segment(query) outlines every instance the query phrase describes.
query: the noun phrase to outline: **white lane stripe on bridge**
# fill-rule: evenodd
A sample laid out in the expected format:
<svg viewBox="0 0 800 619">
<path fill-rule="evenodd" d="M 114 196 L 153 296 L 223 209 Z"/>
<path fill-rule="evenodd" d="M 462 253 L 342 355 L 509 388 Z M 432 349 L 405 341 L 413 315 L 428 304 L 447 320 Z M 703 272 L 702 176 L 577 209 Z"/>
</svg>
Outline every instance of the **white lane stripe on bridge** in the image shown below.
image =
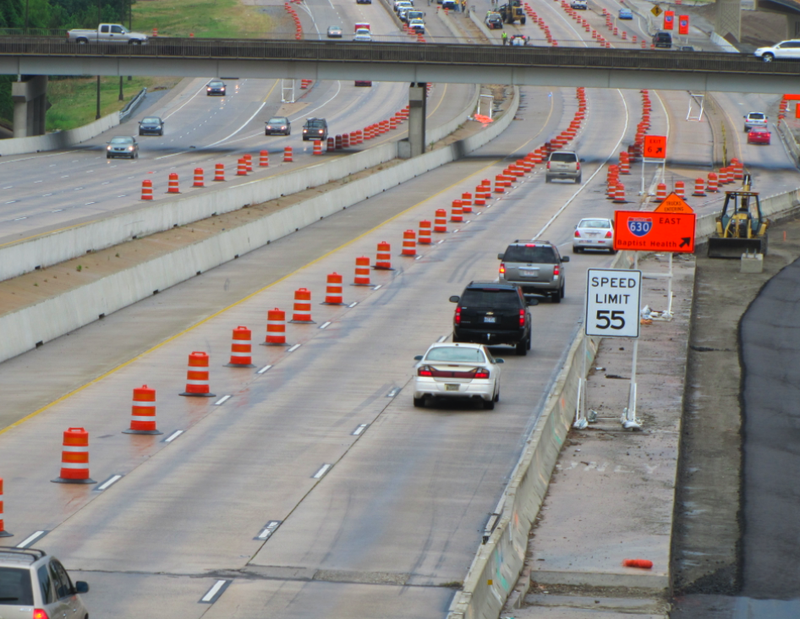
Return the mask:
<svg viewBox="0 0 800 619">
<path fill-rule="evenodd" d="M 332 468 L 332 464 L 327 463 L 322 465 L 318 471 L 311 477 L 314 479 L 320 479 Z"/>
<path fill-rule="evenodd" d="M 182 434 L 185 432 L 182 430 L 176 430 L 176 431 L 172 433 L 172 434 L 165 438 L 163 442 L 168 443 L 170 443 L 176 439 Z"/>
<path fill-rule="evenodd" d="M 261 374 L 263 374 L 270 370 L 273 366 L 274 365 L 266 365 L 257 371 L 256 373 L 260 375 Z"/>
<path fill-rule="evenodd" d="M 214 401 L 214 406 L 220 406 L 223 404 L 233 396 L 229 394 L 223 396 L 215 402 Z"/>
<path fill-rule="evenodd" d="M 360 436 L 367 428 L 369 424 L 364 423 L 359 425 L 355 429 L 351 434 L 351 435 L 356 436 Z"/>
<path fill-rule="evenodd" d="M 259 534 L 254 539 L 262 541 L 266 540 L 275 532 L 282 522 L 283 521 L 277 520 L 272 520 L 267 523 Z"/>
<path fill-rule="evenodd" d="M 217 580 L 215 583 L 201 599 L 199 603 L 211 604 L 215 602 L 222 594 L 232 581 L 225 579 L 223 580 Z"/>
<path fill-rule="evenodd" d="M 43 530 L 39 530 L 41 531 L 37 531 L 21 542 L 15 548 L 26 548 L 35 541 L 39 539 L 45 535 L 49 531 Z"/>
<path fill-rule="evenodd" d="M 108 488 L 115 483 L 121 479 L 124 476 L 120 474 L 114 474 L 107 480 L 98 486 L 93 490 L 98 491 L 102 491 Z"/>
</svg>

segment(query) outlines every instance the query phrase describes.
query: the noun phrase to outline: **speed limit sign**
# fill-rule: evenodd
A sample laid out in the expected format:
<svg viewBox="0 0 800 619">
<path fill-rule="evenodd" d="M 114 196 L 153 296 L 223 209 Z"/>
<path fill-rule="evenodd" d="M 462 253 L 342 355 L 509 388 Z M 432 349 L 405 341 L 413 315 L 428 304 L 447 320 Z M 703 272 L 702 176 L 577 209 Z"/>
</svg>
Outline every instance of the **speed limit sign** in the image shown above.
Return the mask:
<svg viewBox="0 0 800 619">
<path fill-rule="evenodd" d="M 613 337 L 639 337 L 641 302 L 641 270 L 589 269 L 587 275 L 587 296 L 585 326 L 585 334 L 590 336 Z"/>
</svg>

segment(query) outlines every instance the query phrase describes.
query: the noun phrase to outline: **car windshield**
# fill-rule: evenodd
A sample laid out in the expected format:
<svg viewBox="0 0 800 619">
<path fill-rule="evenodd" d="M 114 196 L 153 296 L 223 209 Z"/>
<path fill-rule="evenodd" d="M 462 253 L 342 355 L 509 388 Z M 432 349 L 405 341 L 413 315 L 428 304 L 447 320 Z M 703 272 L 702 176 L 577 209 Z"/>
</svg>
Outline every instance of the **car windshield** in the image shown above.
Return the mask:
<svg viewBox="0 0 800 619">
<path fill-rule="evenodd" d="M 13 606 L 33 606 L 33 598 L 30 573 L 27 569 L 3 567 L 0 570 L 0 605 Z"/>
<path fill-rule="evenodd" d="M 579 228 L 599 228 L 608 229 L 612 228 L 610 220 L 604 219 L 585 219 L 580 221 L 578 225 Z"/>
<path fill-rule="evenodd" d="M 557 261 L 553 248 L 548 246 L 515 246 L 508 247 L 502 259 L 506 262 L 515 262 L 536 263 L 555 264 Z"/>
<path fill-rule="evenodd" d="M 488 288 L 484 289 L 469 289 L 465 290 L 460 302 L 462 306 L 471 307 L 490 307 L 500 309 L 514 309 L 520 306 L 518 294 L 515 290 L 507 289 L 495 289 Z"/>
<path fill-rule="evenodd" d="M 142 120 L 142 124 L 160 124 L 161 121 L 160 118 L 154 117 L 147 117 Z"/>
<path fill-rule="evenodd" d="M 213 81 L 209 83 L 209 86 L 217 88 L 223 86 L 223 83 L 219 81 Z"/>
<path fill-rule="evenodd" d="M 476 363 L 483 363 L 487 360 L 482 350 L 475 348 L 468 348 L 452 346 L 453 347 L 439 347 L 429 350 L 425 358 L 426 361 L 447 361 Z"/>
<path fill-rule="evenodd" d="M 275 125 L 280 125 L 287 124 L 287 119 L 284 117 L 272 117 L 268 122 L 268 124 Z"/>
<path fill-rule="evenodd" d="M 750 119 L 762 119 L 764 118 L 764 114 L 762 113 L 752 113 L 749 115 Z"/>
<path fill-rule="evenodd" d="M 111 139 L 110 143 L 115 144 L 129 144 L 133 142 L 133 139 L 130 137 L 115 137 Z"/>
</svg>

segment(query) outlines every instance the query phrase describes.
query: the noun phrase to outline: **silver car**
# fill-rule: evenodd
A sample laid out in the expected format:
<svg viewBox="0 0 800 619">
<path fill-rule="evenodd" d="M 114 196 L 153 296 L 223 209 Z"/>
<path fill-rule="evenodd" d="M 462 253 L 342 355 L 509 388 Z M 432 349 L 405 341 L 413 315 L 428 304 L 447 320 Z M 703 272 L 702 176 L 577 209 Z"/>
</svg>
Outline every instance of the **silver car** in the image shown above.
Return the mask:
<svg viewBox="0 0 800 619">
<path fill-rule="evenodd" d="M 139 146 L 134 137 L 130 136 L 115 136 L 107 143 L 106 150 L 106 158 L 109 159 L 119 157 L 134 159 L 139 158 Z"/>
<path fill-rule="evenodd" d="M 615 253 L 613 246 L 614 240 L 613 225 L 610 219 L 604 218 L 583 218 L 577 225 L 573 237 L 573 253 L 579 253 L 587 249 L 599 249 L 608 251 Z"/>
<path fill-rule="evenodd" d="M 41 550 L 0 547 L 0 617 L 7 619 L 55 618 L 68 617 L 72 619 L 87 619 L 89 614 L 79 594 L 89 592 L 88 583 L 81 581 L 72 582 L 66 570 L 58 560 Z"/>
<path fill-rule="evenodd" d="M 555 179 L 565 179 L 572 180 L 576 183 L 581 183 L 581 171 L 580 160 L 577 154 L 572 151 L 555 151 L 550 154 L 546 167 L 545 179 L 548 183 Z"/>
<path fill-rule="evenodd" d="M 430 346 L 425 355 L 416 356 L 413 403 L 415 407 L 423 407 L 427 400 L 438 398 L 466 398 L 481 401 L 484 409 L 491 410 L 499 400 L 501 371 L 499 364 L 503 364 L 503 359 L 495 359 L 484 345 L 467 343 L 438 343 Z"/>
</svg>

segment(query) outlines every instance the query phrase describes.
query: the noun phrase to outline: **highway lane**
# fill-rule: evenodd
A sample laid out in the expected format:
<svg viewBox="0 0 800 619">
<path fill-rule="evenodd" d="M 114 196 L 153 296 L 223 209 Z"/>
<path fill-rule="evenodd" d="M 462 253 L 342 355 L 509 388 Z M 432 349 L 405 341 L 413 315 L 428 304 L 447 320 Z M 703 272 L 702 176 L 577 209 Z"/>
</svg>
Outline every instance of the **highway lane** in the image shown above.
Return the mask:
<svg viewBox="0 0 800 619">
<path fill-rule="evenodd" d="M 381 290 L 346 287 L 346 301 L 361 301 L 354 309 L 313 305 L 317 325 L 292 327 L 293 341 L 304 345 L 292 353 L 258 347 L 259 366 L 277 357 L 274 367 L 261 376 L 218 369 L 228 349 L 231 324 L 263 325 L 265 308 L 288 303 L 292 291 L 302 284 L 318 292 L 327 271 L 350 272 L 354 255 L 373 253 L 376 241 L 398 234 L 498 168 L 481 169 L 498 155 L 526 151 L 570 111 L 575 99 L 555 97 L 551 110 L 533 112 L 483 152 L 432 174 L 442 183 L 466 165 L 469 178 L 369 234 L 129 364 L 0 437 L 0 469 L 6 472 L 7 526 L 10 530 L 12 486 L 26 484 L 25 497 L 14 497 L 14 511 L 29 530 L 51 530 L 40 544 L 63 556 L 69 568 L 85 570 L 93 584 L 93 612 L 107 614 L 138 608 L 184 616 L 200 616 L 199 599 L 216 579 L 243 572 L 215 604 L 217 616 L 252 616 L 256 603 L 280 616 L 309 616 L 321 595 L 340 617 L 372 604 L 403 616 L 440 616 L 453 593 L 441 585 L 464 577 L 488 511 L 494 506 L 532 420 L 531 412 L 551 380 L 582 310 L 580 265 L 569 278 L 566 302 L 535 307 L 536 342 L 529 358 L 508 357 L 501 404 L 492 414 L 456 408 L 414 410 L 406 390 L 389 399 L 390 389 L 407 385 L 413 356 L 433 340 L 449 333 L 453 307 L 445 299 L 473 277 L 494 277 L 497 252 L 523 229 L 533 235 L 577 188 L 565 183 L 544 184 L 540 174 L 429 251 L 427 257 L 389 273 L 374 273 Z M 58 458 L 60 430 L 78 422 L 92 427 L 92 475 L 103 481 L 112 471 L 126 476 L 104 492 L 50 484 Z M 167 447 L 157 438 L 123 436 L 131 385 L 146 381 L 158 389 L 160 425 L 166 433 L 183 428 L 187 432 Z M 213 391 L 235 396 L 223 405 L 180 399 L 187 350 L 204 349 L 212 353 Z M 593 181 L 547 234 L 567 242 L 575 219 L 597 210 Z M 584 150 L 603 145 L 596 159 L 615 147 L 607 137 L 624 135 L 624 122 L 607 123 L 599 113 L 590 123 Z M 244 257 L 267 265 L 306 232 Z M 333 233 L 358 211 L 348 211 L 307 230 L 308 238 Z M 253 540 L 268 520 L 285 520 L 248 567 L 247 561 L 262 544 Z M 181 286 L 159 295 L 160 313 L 181 305 Z M 371 201 L 369 209 L 432 179 L 421 178 Z M 597 109 L 622 106 L 618 92 L 591 102 Z M 109 318 L 122 328 L 139 313 L 137 306 Z M 320 482 L 311 478 L 325 462 L 335 465 Z M 585 256 L 582 260 L 608 265 L 609 255 Z M 68 344 L 89 350 L 97 344 L 75 338 Z M 287 591 L 297 591 L 298 602 L 285 609 Z M 100 340 L 109 342 L 109 331 L 88 328 Z M 371 424 L 359 439 L 350 434 L 362 423 Z M 22 466 L 31 448 L 41 457 Z M 176 593 L 165 598 L 168 581 Z M 238 264 L 220 268 L 234 274 Z M 304 583 L 309 572 L 318 580 Z"/>
</svg>

